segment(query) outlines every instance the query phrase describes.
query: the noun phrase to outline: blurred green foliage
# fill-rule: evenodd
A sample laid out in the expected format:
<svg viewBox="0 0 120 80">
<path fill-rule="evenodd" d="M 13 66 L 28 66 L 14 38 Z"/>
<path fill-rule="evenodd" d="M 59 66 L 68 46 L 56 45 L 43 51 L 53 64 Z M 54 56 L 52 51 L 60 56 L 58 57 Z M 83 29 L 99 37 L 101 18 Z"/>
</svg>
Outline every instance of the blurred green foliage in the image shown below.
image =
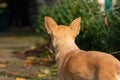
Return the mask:
<svg viewBox="0 0 120 80">
<path fill-rule="evenodd" d="M 80 33 L 77 37 L 76 39 L 76 43 L 81 49 L 90 50 L 97 50 L 101 51 L 110 52 L 120 51 L 120 6 L 119 1 L 115 9 L 111 12 L 106 12 L 107 19 L 108 25 L 105 25 L 105 21 L 104 20 L 105 16 L 100 10 L 100 8 L 96 0 L 93 1 L 89 0 L 57 0 L 55 4 L 52 7 L 48 6 L 44 3 L 43 8 L 39 13 L 36 27 L 36 31 L 40 33 L 43 36 L 48 38 L 48 36 L 46 32 L 46 30 L 44 26 L 44 18 L 45 16 L 49 16 L 56 20 L 57 23 L 60 24 L 68 25 L 72 22 L 71 21 L 78 17 L 81 17 L 82 21 L 81 22 L 81 28 Z M 120 55 L 118 54 L 116 55 L 120 57 Z"/>
</svg>

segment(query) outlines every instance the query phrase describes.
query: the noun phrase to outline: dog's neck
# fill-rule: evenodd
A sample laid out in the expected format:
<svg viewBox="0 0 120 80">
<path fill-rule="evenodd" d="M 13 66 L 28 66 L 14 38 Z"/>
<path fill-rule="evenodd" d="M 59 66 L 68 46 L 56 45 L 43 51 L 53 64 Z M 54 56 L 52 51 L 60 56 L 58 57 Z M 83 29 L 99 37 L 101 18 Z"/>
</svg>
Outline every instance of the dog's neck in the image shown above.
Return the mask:
<svg viewBox="0 0 120 80">
<path fill-rule="evenodd" d="M 70 39 L 67 39 L 63 40 L 55 40 L 53 45 L 54 45 L 56 56 L 56 60 L 58 60 L 62 55 L 64 57 L 66 54 L 74 50 L 78 50 L 79 49 L 75 43 L 74 40 Z"/>
</svg>

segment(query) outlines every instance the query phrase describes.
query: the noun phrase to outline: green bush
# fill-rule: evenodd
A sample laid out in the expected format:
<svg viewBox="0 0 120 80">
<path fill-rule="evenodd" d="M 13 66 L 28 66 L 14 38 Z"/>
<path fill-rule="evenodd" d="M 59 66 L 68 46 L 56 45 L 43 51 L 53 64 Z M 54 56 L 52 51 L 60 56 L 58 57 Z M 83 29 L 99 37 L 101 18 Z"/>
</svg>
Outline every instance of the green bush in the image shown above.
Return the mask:
<svg viewBox="0 0 120 80">
<path fill-rule="evenodd" d="M 96 1 L 96 0 L 92 2 L 89 0 L 57 0 L 55 5 L 51 7 L 50 7 L 45 4 L 43 5 L 43 9 L 39 12 L 36 29 L 37 32 L 41 33 L 41 35 L 48 38 L 48 34 L 47 36 L 46 30 L 44 26 L 44 18 L 45 16 L 49 16 L 55 19 L 58 24 L 70 25 L 71 21 L 78 17 L 82 17 L 81 28 L 80 34 L 77 36 L 76 40 L 76 44 L 82 49 L 89 50 L 96 50 L 108 52 L 111 52 L 120 50 L 120 25 L 119 27 L 120 21 L 120 11 L 119 6 L 118 4 L 118 9 L 112 12 L 107 14 L 108 22 L 110 24 L 106 25 L 105 25 L 103 13 L 99 10 L 100 8 Z"/>
</svg>

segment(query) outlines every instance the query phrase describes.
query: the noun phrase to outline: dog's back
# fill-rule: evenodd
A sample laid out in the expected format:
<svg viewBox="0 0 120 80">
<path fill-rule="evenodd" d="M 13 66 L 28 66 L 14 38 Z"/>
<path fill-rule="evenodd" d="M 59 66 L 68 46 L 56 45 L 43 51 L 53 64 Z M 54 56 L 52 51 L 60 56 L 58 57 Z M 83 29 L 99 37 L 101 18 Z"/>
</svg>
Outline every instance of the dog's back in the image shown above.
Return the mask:
<svg viewBox="0 0 120 80">
<path fill-rule="evenodd" d="M 64 79 L 65 80 L 119 80 L 119 75 L 118 75 L 120 71 L 118 70 L 120 70 L 119 61 L 112 56 L 106 53 L 103 53 L 95 51 L 73 51 L 71 52 L 64 57 L 61 58 L 61 66 L 59 66 L 59 72 L 61 73 L 59 73 Z M 69 77 L 66 77 L 67 76 Z"/>
</svg>

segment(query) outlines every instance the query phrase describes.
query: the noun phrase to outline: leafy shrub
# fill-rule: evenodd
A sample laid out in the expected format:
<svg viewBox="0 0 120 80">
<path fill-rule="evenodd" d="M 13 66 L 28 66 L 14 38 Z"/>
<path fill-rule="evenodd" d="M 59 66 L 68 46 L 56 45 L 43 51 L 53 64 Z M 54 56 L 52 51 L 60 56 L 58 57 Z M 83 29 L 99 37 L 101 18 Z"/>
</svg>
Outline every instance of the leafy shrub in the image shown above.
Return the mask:
<svg viewBox="0 0 120 80">
<path fill-rule="evenodd" d="M 54 6 L 50 7 L 44 4 L 43 7 L 43 8 L 40 12 L 38 16 L 37 24 L 36 29 L 37 32 L 41 33 L 41 35 L 48 38 L 48 36 L 45 29 L 44 24 L 44 18 L 45 16 L 49 16 L 55 19 L 58 24 L 70 25 L 71 21 L 78 17 L 82 17 L 81 28 L 80 34 L 77 36 L 76 40 L 76 44 L 82 49 L 89 50 L 96 50 L 108 52 L 111 52 L 120 50 L 120 25 L 119 27 L 120 21 L 120 15 L 119 10 L 120 12 L 119 6 L 118 4 L 118 9 L 114 11 L 109 14 L 107 14 L 108 21 L 108 25 L 105 25 L 103 13 L 99 10 L 100 8 L 96 1 L 96 0 L 92 2 L 93 1 L 87 0 L 57 0 L 56 4 Z"/>
</svg>

